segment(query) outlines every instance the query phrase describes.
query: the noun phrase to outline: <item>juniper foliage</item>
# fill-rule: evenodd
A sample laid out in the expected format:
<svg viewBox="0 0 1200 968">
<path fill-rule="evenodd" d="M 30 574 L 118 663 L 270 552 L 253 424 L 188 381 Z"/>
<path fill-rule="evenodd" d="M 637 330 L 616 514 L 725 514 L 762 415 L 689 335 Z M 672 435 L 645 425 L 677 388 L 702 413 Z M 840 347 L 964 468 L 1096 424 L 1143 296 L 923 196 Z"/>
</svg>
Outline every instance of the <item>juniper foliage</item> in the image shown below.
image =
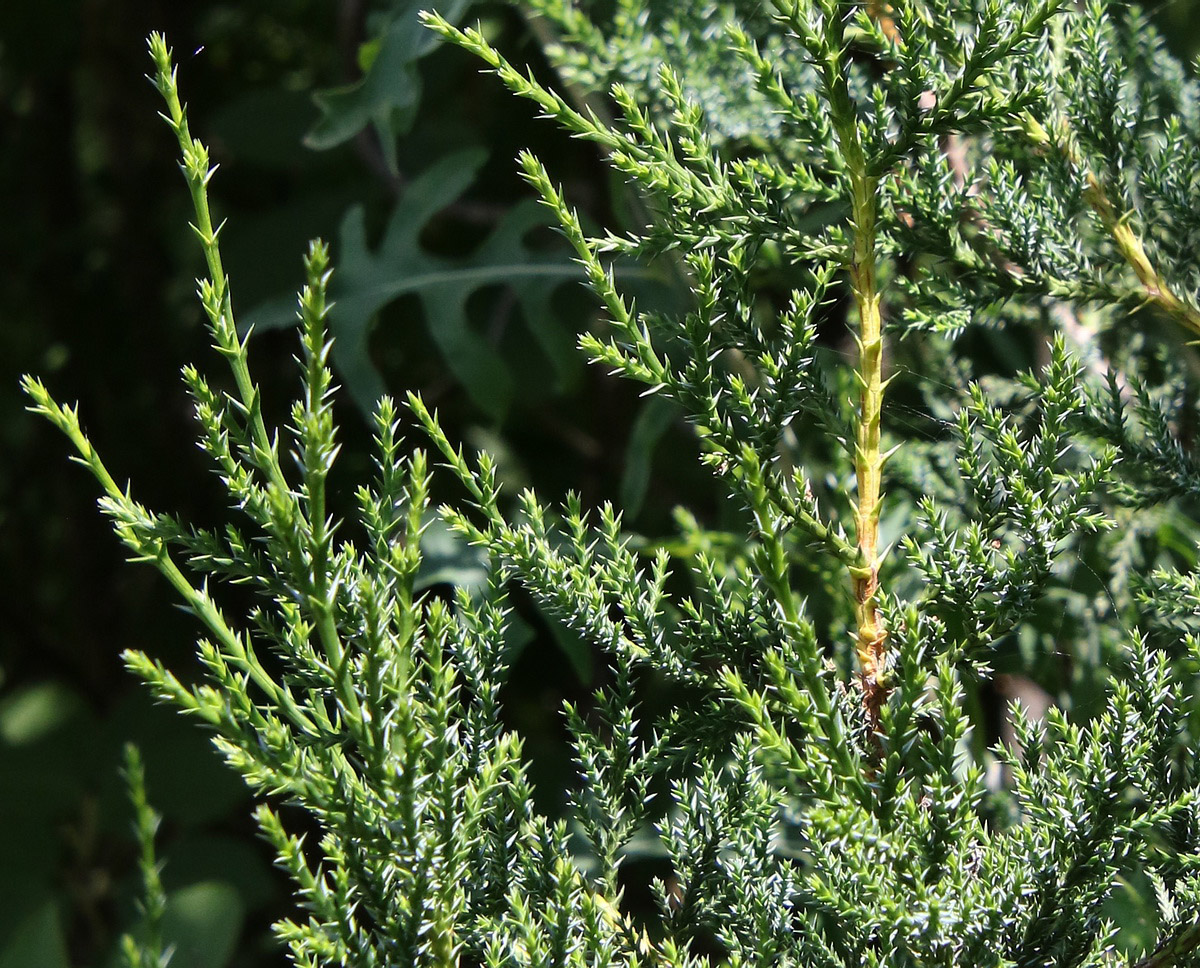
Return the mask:
<svg viewBox="0 0 1200 968">
<path fill-rule="evenodd" d="M 560 225 L 607 317 L 581 344 L 590 359 L 682 407 L 716 480 L 744 512 L 745 532 L 718 542 L 684 511 L 677 542 L 633 542 L 617 509 L 502 495 L 494 458 L 460 450 L 417 396 L 406 408 L 466 497 L 439 514 L 487 557 L 486 586 L 447 597 L 420 591 L 421 537 L 430 520 L 430 459 L 401 440 L 402 411 L 385 397 L 375 410 L 376 471 L 343 521 L 327 483 L 337 452 L 326 326 L 329 252 L 314 242 L 299 303 L 301 391 L 283 436 L 268 428 L 238 328 L 207 199 L 209 153 L 190 134 L 165 40 L 151 37 L 154 77 L 180 145 L 208 270 L 199 292 L 233 388 L 218 392 L 197 369 L 185 371 L 201 433 L 240 522 L 216 532 L 146 510 L 108 472 L 71 409 L 28 378 L 33 407 L 59 425 L 105 490 L 101 505 L 135 558 L 156 564 L 206 629 L 197 686 L 134 651 L 126 661 L 161 697 L 203 721 L 261 799 L 257 820 L 294 882 L 304 915 L 277 926 L 297 965 L 540 965 L 1067 966 L 1195 964 L 1200 950 L 1200 786 L 1196 761 L 1197 577 L 1165 566 L 1135 582 L 1115 563 L 1108 573 L 1107 689 L 1097 709 L 1012 710 L 1012 743 L 981 747 L 969 699 L 1007 635 L 1021 632 L 1069 559 L 1092 547 L 1117 556 L 1113 523 L 1193 506 L 1200 471 L 1179 426 L 1191 405 L 1178 368 L 1149 352 L 1147 332 L 1189 358 L 1177 332 L 1200 332 L 1193 251 L 1199 123 L 1196 79 L 1169 58 L 1138 11 L 1097 0 L 1078 9 L 1062 0 L 897 1 L 889 5 L 800 0 L 667 7 L 639 0 L 597 5 L 536 0 L 567 94 L 516 68 L 477 31 L 426 18 L 573 135 L 595 142 L 647 203 L 646 224 L 591 237 L 538 160 L 523 155 L 521 169 Z M 604 655 L 612 673 L 587 708 L 564 709 L 579 769 L 567 824 L 536 813 L 520 740 L 500 722 L 509 589 L 515 584 Z M 1011 327 L 1056 324 L 1043 367 L 1015 381 L 966 381 L 953 337 L 967 327 Z M 689 281 L 691 306 L 676 318 L 640 311 L 624 296 L 614 258 L 666 259 Z M 1151 882 L 1159 903 L 1145 951 L 1126 951 L 1106 913 L 1123 875 Z M 650 917 L 623 904 L 621 867 L 648 834 L 670 859 Z M 819 327 L 840 286 L 852 299 L 853 365 L 824 348 Z M 903 390 L 945 431 L 935 445 L 905 437 L 888 408 Z M 258 604 L 235 621 L 216 604 L 209 578 L 251 586 Z M 279 803 L 303 807 L 322 832 L 317 844 L 291 833 Z M 644 692 L 658 682 L 680 701 L 650 718 Z M 939 368 L 886 370 L 888 353 Z"/>
</svg>

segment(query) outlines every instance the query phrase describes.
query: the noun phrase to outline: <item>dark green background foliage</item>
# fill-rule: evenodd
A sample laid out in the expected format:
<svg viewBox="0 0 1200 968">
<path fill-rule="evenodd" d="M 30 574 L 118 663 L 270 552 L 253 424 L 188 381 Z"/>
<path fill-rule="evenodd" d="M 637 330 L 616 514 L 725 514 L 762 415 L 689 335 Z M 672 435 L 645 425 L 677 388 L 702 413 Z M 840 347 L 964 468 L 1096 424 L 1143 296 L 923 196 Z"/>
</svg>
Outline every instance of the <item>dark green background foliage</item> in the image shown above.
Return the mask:
<svg viewBox="0 0 1200 968">
<path fill-rule="evenodd" d="M 121 649 L 134 646 L 186 671 L 195 633 L 151 569 L 125 567 L 86 475 L 64 464 L 61 439 L 23 412 L 16 376 L 37 371 L 62 394 L 78 397 L 90 433 L 118 478 L 138 481 L 138 499 L 204 524 L 218 519 L 221 495 L 193 446 L 189 401 L 170 375 L 207 352 L 192 280 L 200 271 L 173 142 L 155 115 L 160 105 L 145 80 L 144 34 L 162 28 L 176 48 L 194 126 L 223 167 L 213 185 L 219 217 L 229 217 L 223 248 L 243 319 L 256 322 L 253 355 L 272 419 L 283 420 L 295 342 L 289 324 L 304 242 L 318 234 L 332 242 L 335 266 L 333 329 L 346 480 L 362 476 L 368 427 L 360 415 L 381 390 L 419 389 L 454 437 L 495 452 L 507 484 L 535 483 L 547 498 L 579 490 L 586 505 L 610 498 L 627 511 L 627 525 L 650 538 L 672 533 L 671 508 L 684 503 L 717 537 L 728 514 L 694 461 L 695 446 L 671 409 L 583 365 L 571 347 L 597 317 L 560 242 L 514 171 L 517 148 L 532 145 L 588 221 L 618 229 L 639 211 L 589 148 L 540 123 L 460 50 L 439 48 L 415 24 L 416 3 L 310 0 L 198 3 L 139 0 L 8 0 L 0 5 L 0 455 L 0 968 L 105 964 L 132 912 L 136 875 L 129 811 L 118 774 L 121 745 L 131 738 L 144 748 L 150 798 L 165 817 L 162 841 L 177 968 L 282 964 L 264 928 L 286 909 L 286 889 L 252 835 L 248 798 L 193 726 L 152 705 L 117 660 Z M 1098 587 L 1092 568 L 1138 568 L 1163 556 L 1194 565 L 1196 528 L 1179 513 L 1089 561 L 1086 546 L 1036 618 L 994 663 L 1003 676 L 977 693 L 978 743 L 996 740 L 1004 699 L 1034 682 L 1063 703 L 1085 709 L 1097 692 L 1104 638 L 1081 626 Z M 568 774 L 557 711 L 563 698 L 581 699 L 606 672 L 603 663 L 554 628 L 517 595 L 524 633 L 505 697 L 509 719 L 526 737 L 543 810 L 558 811 Z M 1039 361 L 1045 343 L 1035 323 L 962 337 L 978 375 L 1005 378 Z M 442 12 L 480 21 L 496 45 L 550 73 L 536 35 L 511 6 L 443 3 Z M 902 390 L 891 405 L 892 432 L 936 450 L 943 424 Z M 1154 12 L 1180 55 L 1195 53 L 1200 0 L 1177 0 Z M 644 304 L 678 298 L 668 271 L 631 267 L 627 279 Z M 449 542 L 435 582 L 470 582 L 475 562 Z M 829 353 L 846 347 L 840 304 L 834 304 L 825 333 Z M 1134 882 L 1122 914 L 1136 913 L 1145 886 Z"/>
</svg>

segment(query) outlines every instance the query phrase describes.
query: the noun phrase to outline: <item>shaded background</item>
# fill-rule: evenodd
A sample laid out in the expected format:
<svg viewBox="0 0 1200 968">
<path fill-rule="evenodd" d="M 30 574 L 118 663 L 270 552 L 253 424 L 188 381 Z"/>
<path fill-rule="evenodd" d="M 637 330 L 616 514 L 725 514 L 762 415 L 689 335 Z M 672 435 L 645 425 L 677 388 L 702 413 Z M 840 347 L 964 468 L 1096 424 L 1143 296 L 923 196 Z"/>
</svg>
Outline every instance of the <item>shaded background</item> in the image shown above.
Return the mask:
<svg viewBox="0 0 1200 968">
<path fill-rule="evenodd" d="M 134 852 L 118 769 L 121 745 L 132 738 L 145 750 L 150 798 L 165 817 L 162 840 L 179 968 L 283 964 L 265 928 L 287 909 L 287 886 L 254 838 L 245 791 L 218 763 L 203 735 L 171 712 L 155 708 L 120 664 L 121 649 L 139 647 L 180 670 L 190 666 L 195 629 L 152 569 L 128 566 L 95 506 L 96 489 L 86 473 L 67 464 L 65 440 L 25 412 L 15 385 L 20 372 L 39 373 L 62 400 L 79 399 L 85 425 L 118 480 L 133 480 L 139 501 L 204 524 L 220 518 L 222 496 L 192 440 L 188 401 L 174 375 L 189 360 L 214 370 L 193 289 L 200 268 L 172 137 L 158 117 L 143 40 L 150 29 L 163 29 L 175 48 L 194 127 L 223 166 L 213 186 L 218 214 L 230 218 L 224 247 L 236 302 L 261 322 L 252 357 L 277 421 L 292 389 L 292 332 L 270 328 L 280 320 L 278 299 L 301 282 L 300 254 L 308 237 L 333 240 L 335 265 L 349 241 L 393 238 L 416 200 L 436 201 L 406 242 L 414 264 L 471 268 L 461 306 L 442 292 L 393 290 L 376 307 L 381 313 L 353 387 L 417 388 L 440 409 L 452 436 L 496 450 L 510 483 L 534 483 L 551 497 L 576 487 L 589 503 L 613 498 L 645 532 L 661 531 L 675 502 L 715 514 L 705 478 L 680 478 L 677 468 L 694 466 L 690 441 L 662 415 L 640 407 L 636 392 L 577 362 L 568 349 L 594 312 L 576 286 L 506 286 L 511 267 L 486 249 L 492 233 L 513 230 L 524 260 L 558 266 L 566 260 L 550 232 L 518 231 L 528 191 L 513 173 L 517 148 L 533 145 L 589 219 L 617 225 L 622 205 L 595 153 L 540 122 L 458 50 L 396 50 L 422 41 L 384 36 L 377 18 L 407 4 L 314 0 L 199 3 L 140 0 L 7 0 L 0 5 L 0 766 L 0 968 L 107 964 L 117 935 L 133 919 Z M 517 605 L 531 632 L 508 689 L 508 708 L 537 758 L 544 809 L 553 810 L 566 774 L 554 717 L 563 697 L 582 693 L 596 671 L 578 643 L 557 639 L 527 604 Z M 517 61 L 546 67 L 523 21 L 505 5 L 480 3 L 468 10 Z M 1191 57 L 1200 39 L 1200 0 L 1176 0 L 1155 12 L 1179 54 Z M 347 479 L 364 463 L 366 426 L 351 393 L 341 403 Z M 365 257 L 343 269 L 362 278 L 379 269 Z M 351 87 L 365 73 L 380 83 Z"/>
</svg>

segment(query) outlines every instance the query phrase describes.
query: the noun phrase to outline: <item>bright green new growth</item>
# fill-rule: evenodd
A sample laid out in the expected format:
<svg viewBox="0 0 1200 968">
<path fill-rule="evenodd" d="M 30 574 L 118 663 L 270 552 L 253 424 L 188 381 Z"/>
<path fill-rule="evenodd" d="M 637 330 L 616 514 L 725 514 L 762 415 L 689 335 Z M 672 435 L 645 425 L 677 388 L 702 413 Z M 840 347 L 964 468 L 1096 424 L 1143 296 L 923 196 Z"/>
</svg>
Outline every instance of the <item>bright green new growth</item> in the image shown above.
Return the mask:
<svg viewBox="0 0 1200 968">
<path fill-rule="evenodd" d="M 987 752 L 974 743 L 967 695 L 1002 639 L 1029 619 L 1063 559 L 1122 516 L 1200 493 L 1200 469 L 1178 440 L 1162 389 L 1177 374 L 1142 366 L 1114 313 L 1097 339 L 1066 304 L 1151 305 L 1196 330 L 1195 173 L 1200 155 L 1200 87 L 1162 54 L 1135 11 L 1012 0 L 857 7 L 834 0 L 777 0 L 670 13 L 622 0 L 610 21 L 563 2 L 533 2 L 559 37 L 563 77 L 583 88 L 614 81 L 615 120 L 572 102 L 514 68 L 477 33 L 427 18 L 575 135 L 595 141 L 645 198 L 654 218 L 629 234 L 589 238 L 541 164 L 524 155 L 523 172 L 558 219 L 608 317 L 607 330 L 581 340 L 591 359 L 679 403 L 697 432 L 706 464 L 745 512 L 746 532 L 718 545 L 682 512 L 683 552 L 637 550 L 615 509 L 549 508 L 528 492 L 509 508 L 488 455 L 464 456 L 418 397 L 408 407 L 469 499 L 441 516 L 488 555 L 487 586 L 446 599 L 419 590 L 430 473 L 425 456 L 402 445 L 397 408 L 385 397 L 375 413 L 376 476 L 357 490 L 353 523 L 335 519 L 326 483 L 336 452 L 325 329 L 329 252 L 314 242 L 299 303 L 302 388 L 283 442 L 264 422 L 208 208 L 209 155 L 190 135 L 164 39 L 151 37 L 156 81 L 181 148 L 209 273 L 199 293 L 234 386 L 219 393 L 193 368 L 185 372 L 202 435 L 243 524 L 209 532 L 145 510 L 114 480 L 82 432 L 76 412 L 27 379 L 34 407 L 59 426 L 105 489 L 101 504 L 135 558 L 156 564 L 208 631 L 198 647 L 208 680 L 192 687 L 136 651 L 126 661 L 161 696 L 208 723 L 225 755 L 264 800 L 257 815 L 308 916 L 278 926 L 298 965 L 503 965 L 1094 966 L 1124 963 L 1105 913 L 1119 877 L 1136 873 L 1154 886 L 1160 909 L 1145 967 L 1193 964 L 1200 949 L 1200 788 L 1196 759 L 1197 578 L 1164 567 L 1136 590 L 1145 634 L 1117 628 L 1112 683 L 1089 719 L 1052 708 L 1040 723 L 1014 709 L 1015 744 Z M 519 740 L 500 725 L 508 585 L 513 582 L 607 657 L 613 675 L 590 709 L 566 709 L 579 771 L 569 828 L 535 813 Z M 946 333 L 1060 312 L 1067 337 L 1050 341 L 1046 367 L 989 395 L 980 381 L 961 390 Z M 624 296 L 609 259 L 618 255 L 672 259 L 691 287 L 691 307 L 678 319 L 640 313 Z M 655 916 L 640 921 L 623 908 L 619 871 L 636 834 L 657 838 L 671 863 Z M 892 378 L 922 396 L 956 442 L 952 458 L 888 426 Z M 854 304 L 854 361 L 845 365 L 822 348 L 817 328 L 835 286 L 846 283 Z M 225 617 L 208 591 L 209 576 L 252 587 L 258 604 L 237 622 Z M 919 375 L 887 367 L 904 334 L 945 369 Z M 319 844 L 301 842 L 268 801 L 301 805 L 323 832 Z M 645 722 L 641 693 L 653 676 L 683 698 L 667 715 Z M 890 558 L 879 534 L 894 499 L 902 528 Z"/>
<path fill-rule="evenodd" d="M 125 747 L 125 776 L 135 817 L 134 827 L 141 849 L 138 866 L 142 881 L 142 899 L 139 905 L 143 931 L 140 938 L 127 933 L 121 940 L 121 950 L 126 968 L 162 968 L 169 963 L 170 953 L 163 948 L 162 923 L 166 909 L 167 897 L 163 887 L 155 851 L 154 841 L 161 818 L 146 799 L 145 775 L 140 753 L 134 745 L 130 744 Z"/>
</svg>

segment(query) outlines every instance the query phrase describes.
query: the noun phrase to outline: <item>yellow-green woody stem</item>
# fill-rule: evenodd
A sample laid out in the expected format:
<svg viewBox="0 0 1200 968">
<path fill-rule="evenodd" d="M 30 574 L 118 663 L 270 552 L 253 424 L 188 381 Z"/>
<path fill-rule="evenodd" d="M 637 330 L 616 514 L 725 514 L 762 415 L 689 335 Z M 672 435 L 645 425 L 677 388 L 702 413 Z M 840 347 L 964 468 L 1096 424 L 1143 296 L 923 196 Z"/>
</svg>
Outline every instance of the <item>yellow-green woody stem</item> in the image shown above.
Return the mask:
<svg viewBox="0 0 1200 968">
<path fill-rule="evenodd" d="M 850 567 L 856 625 L 855 636 L 867 723 L 872 735 L 877 734 L 881 712 L 888 691 L 882 680 L 886 663 L 887 637 L 878 605 L 879 587 L 878 527 L 881 496 L 881 474 L 885 457 L 880 448 L 880 418 L 884 389 L 882 320 L 877 275 L 878 176 L 873 172 L 860 136 L 858 114 L 848 88 L 843 39 L 833 38 L 820 60 L 834 128 L 848 176 L 852 208 L 851 245 L 848 255 L 851 286 L 859 315 L 857 378 L 860 390 L 860 404 L 855 437 L 855 466 L 857 482 L 856 524 L 857 561 Z M 888 13 L 883 5 L 877 5 L 876 16 Z"/>
<path fill-rule="evenodd" d="M 876 180 L 862 171 L 852 175 L 853 235 L 850 270 L 852 288 L 859 315 L 859 380 L 861 397 L 855 445 L 855 461 L 857 480 L 856 535 L 859 560 L 851 570 L 856 621 L 856 647 L 862 678 L 864 703 L 872 731 L 876 728 L 887 691 L 879 679 L 885 662 L 887 636 L 878 607 L 879 576 L 878 529 L 881 494 L 881 476 L 884 457 L 880 445 L 880 419 L 884 388 L 882 319 L 876 273 Z"/>
<path fill-rule="evenodd" d="M 1119 217 L 1100 181 L 1092 172 L 1086 172 L 1087 185 L 1084 196 L 1111 235 L 1121 254 L 1137 276 L 1149 301 L 1173 317 L 1195 334 L 1200 335 L 1200 311 L 1179 298 L 1158 273 L 1145 250 L 1142 240 L 1133 227 L 1128 217 Z"/>
<path fill-rule="evenodd" d="M 1172 941 L 1135 964 L 1134 968 L 1166 968 L 1187 963 L 1186 959 L 1200 948 L 1200 921 L 1176 936 Z"/>
<path fill-rule="evenodd" d="M 1085 180 L 1084 197 L 1111 236 L 1122 256 L 1138 278 L 1148 302 L 1174 318 L 1193 333 L 1200 336 L 1200 310 L 1178 296 L 1156 270 L 1139 235 L 1132 224 L 1131 213 L 1119 213 L 1113 204 L 1101 178 L 1087 168 L 1078 149 L 1073 133 L 1067 124 L 1053 125 L 1054 133 L 1031 115 L 1026 115 L 1023 126 L 1026 134 L 1034 144 L 1041 147 L 1052 146 L 1062 153 L 1069 163 L 1081 171 Z"/>
</svg>

